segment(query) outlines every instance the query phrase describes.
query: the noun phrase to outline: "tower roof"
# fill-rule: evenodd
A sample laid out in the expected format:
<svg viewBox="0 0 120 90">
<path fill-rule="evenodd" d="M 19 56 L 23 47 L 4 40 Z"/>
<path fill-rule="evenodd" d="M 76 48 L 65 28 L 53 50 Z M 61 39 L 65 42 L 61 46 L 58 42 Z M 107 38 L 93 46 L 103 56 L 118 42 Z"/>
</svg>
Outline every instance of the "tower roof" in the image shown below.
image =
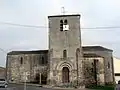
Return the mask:
<svg viewBox="0 0 120 90">
<path fill-rule="evenodd" d="M 70 15 L 58 15 L 48 16 L 48 18 L 55 17 L 64 17 L 75 16 L 80 16 L 80 14 L 72 14 Z"/>
</svg>

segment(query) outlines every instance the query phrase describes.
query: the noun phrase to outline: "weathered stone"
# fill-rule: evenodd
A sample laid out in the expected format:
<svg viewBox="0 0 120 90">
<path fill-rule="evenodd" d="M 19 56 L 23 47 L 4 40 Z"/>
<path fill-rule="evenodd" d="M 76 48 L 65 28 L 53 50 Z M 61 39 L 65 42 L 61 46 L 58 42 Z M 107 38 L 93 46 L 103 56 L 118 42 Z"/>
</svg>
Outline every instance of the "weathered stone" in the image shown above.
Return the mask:
<svg viewBox="0 0 120 90">
<path fill-rule="evenodd" d="M 6 70 L 7 80 L 10 82 L 20 83 L 25 81 L 24 72 L 27 72 L 27 82 L 35 82 L 44 84 L 45 82 L 50 85 L 55 86 L 62 86 L 62 85 L 78 87 L 78 86 L 82 88 L 87 83 L 93 83 L 97 80 L 97 84 L 102 85 L 109 82 L 114 82 L 114 71 L 112 55 L 112 50 L 99 46 L 90 46 L 82 47 L 81 44 L 81 40 L 80 19 L 80 15 L 61 15 L 57 16 L 50 16 L 48 17 L 49 21 L 49 50 L 28 51 L 13 51 L 8 53 L 7 57 Z M 60 26 L 61 28 L 61 20 L 67 20 L 67 24 L 69 25 L 69 30 L 67 31 L 61 31 Z M 97 67 L 93 68 L 97 71 L 96 74 L 92 71 L 92 65 L 94 62 L 94 60 L 98 60 Z"/>
<path fill-rule="evenodd" d="M 49 32 L 49 49 L 53 51 L 51 52 L 50 53 L 50 69 L 49 79 L 53 79 L 56 78 L 56 82 L 60 83 L 64 82 L 65 83 L 63 79 L 64 75 L 63 74 L 63 68 L 66 67 L 67 67 L 69 71 L 69 75 L 68 80 L 70 82 L 65 82 L 67 83 L 71 82 L 79 77 L 83 78 L 82 67 L 82 63 L 81 63 L 83 59 L 82 54 L 81 40 L 80 25 L 80 15 L 72 15 L 68 16 L 64 15 L 66 16 L 57 16 L 49 17 L 49 27 L 50 25 Z M 61 31 L 60 28 L 60 23 L 62 19 L 63 23 L 66 19 L 67 21 L 69 26 L 69 30 L 67 31 Z M 64 50 L 66 50 L 67 55 L 68 56 L 64 58 Z M 56 73 L 55 77 L 54 74 L 55 70 L 56 71 L 59 70 L 60 72 L 61 73 Z M 78 57 L 76 59 L 76 55 L 77 53 Z M 77 72 L 73 72 L 74 69 Z M 78 50 L 80 51 L 77 51 Z M 58 78 L 60 79 L 57 79 Z"/>
</svg>

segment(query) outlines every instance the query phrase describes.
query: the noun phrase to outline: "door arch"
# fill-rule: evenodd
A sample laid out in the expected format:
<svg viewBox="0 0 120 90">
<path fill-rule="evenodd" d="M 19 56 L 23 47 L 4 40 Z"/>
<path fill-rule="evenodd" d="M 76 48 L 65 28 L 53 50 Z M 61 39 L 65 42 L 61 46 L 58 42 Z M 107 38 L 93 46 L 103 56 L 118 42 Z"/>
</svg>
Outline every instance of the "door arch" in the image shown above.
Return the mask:
<svg viewBox="0 0 120 90">
<path fill-rule="evenodd" d="M 47 73 L 45 74 L 41 74 L 41 84 L 46 85 L 47 83 Z"/>
<path fill-rule="evenodd" d="M 63 67 L 62 72 L 62 82 L 65 83 L 69 83 L 69 71 L 68 67 Z"/>
<path fill-rule="evenodd" d="M 35 83 L 39 84 L 40 80 L 40 75 L 41 74 L 37 73 L 36 72 Z"/>
</svg>

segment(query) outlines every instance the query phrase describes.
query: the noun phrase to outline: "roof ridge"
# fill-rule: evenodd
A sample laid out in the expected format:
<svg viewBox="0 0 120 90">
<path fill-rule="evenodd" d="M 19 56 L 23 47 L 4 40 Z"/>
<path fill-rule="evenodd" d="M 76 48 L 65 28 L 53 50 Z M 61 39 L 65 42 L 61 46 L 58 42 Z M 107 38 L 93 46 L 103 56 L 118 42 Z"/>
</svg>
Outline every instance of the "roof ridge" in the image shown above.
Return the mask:
<svg viewBox="0 0 120 90">
<path fill-rule="evenodd" d="M 102 50 L 113 51 L 113 50 L 107 48 L 100 45 L 98 46 L 82 46 L 82 47 L 84 50 L 89 48 L 89 49 L 93 50 L 91 49 L 99 50 L 97 49 Z"/>
<path fill-rule="evenodd" d="M 48 50 L 33 50 L 29 51 L 12 51 L 7 53 L 8 55 L 12 55 L 11 54 L 13 55 L 22 54 L 37 54 L 41 53 L 48 52 Z"/>
</svg>

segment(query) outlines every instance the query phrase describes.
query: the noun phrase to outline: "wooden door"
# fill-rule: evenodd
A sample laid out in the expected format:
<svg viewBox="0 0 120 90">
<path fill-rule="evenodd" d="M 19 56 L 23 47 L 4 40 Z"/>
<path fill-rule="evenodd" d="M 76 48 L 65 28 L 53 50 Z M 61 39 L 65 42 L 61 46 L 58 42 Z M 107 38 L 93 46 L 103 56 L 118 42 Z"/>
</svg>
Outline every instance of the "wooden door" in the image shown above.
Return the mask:
<svg viewBox="0 0 120 90">
<path fill-rule="evenodd" d="M 69 69 L 67 67 L 63 67 L 62 74 L 62 79 L 63 83 L 68 83 L 69 81 Z"/>
</svg>

